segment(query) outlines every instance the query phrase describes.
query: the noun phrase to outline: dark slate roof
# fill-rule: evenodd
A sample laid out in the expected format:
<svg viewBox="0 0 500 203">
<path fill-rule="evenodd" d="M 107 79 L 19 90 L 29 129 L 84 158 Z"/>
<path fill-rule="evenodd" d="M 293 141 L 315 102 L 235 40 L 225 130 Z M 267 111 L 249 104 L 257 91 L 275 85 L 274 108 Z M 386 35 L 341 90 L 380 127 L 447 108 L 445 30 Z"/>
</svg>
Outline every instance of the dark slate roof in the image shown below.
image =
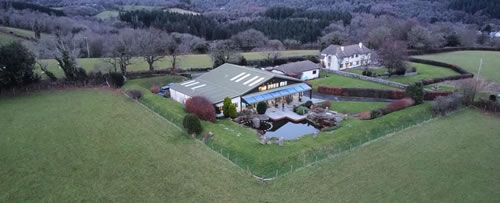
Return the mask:
<svg viewBox="0 0 500 203">
<path fill-rule="evenodd" d="M 344 50 L 342 52 L 342 46 L 335 45 L 331 45 L 323 50 L 320 54 L 331 55 L 335 55 L 339 58 L 349 57 L 354 55 L 357 54 L 365 54 L 373 52 L 365 46 L 363 44 L 360 49 L 359 43 L 354 45 L 344 46 Z"/>
<path fill-rule="evenodd" d="M 285 74 L 293 73 L 298 74 L 302 73 L 307 71 L 316 70 L 320 68 L 318 64 L 313 63 L 312 61 L 306 60 L 307 61 L 302 61 L 291 63 L 286 64 L 279 66 L 273 69 L 283 72 Z"/>
<path fill-rule="evenodd" d="M 232 98 L 243 95 L 264 83 L 273 78 L 279 78 L 297 81 L 301 81 L 300 80 L 286 76 L 265 71 L 259 69 L 235 65 L 226 63 L 194 79 L 176 84 L 170 88 L 191 97 L 196 96 L 203 96 L 213 103 L 222 102 L 226 96 Z"/>
</svg>

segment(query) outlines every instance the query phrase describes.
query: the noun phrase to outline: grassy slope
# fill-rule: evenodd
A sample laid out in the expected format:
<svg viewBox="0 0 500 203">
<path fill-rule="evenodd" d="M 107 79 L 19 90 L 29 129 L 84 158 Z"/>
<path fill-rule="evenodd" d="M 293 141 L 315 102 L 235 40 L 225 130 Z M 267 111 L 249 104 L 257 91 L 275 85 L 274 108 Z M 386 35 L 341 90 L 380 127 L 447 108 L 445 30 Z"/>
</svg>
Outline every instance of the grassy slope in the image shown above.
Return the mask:
<svg viewBox="0 0 500 203">
<path fill-rule="evenodd" d="M 176 200 L 181 202 L 202 200 L 209 201 L 230 201 L 239 194 L 254 191 L 249 185 L 254 185 L 251 179 L 240 170 L 203 145 L 190 139 L 186 139 L 185 133 L 126 97 L 106 91 L 77 90 L 62 92 L 49 92 L 27 96 L 4 99 L 0 100 L 0 129 L 2 129 L 0 145 L 0 192 L 0 202 L 27 201 L 66 202 L 71 201 L 127 201 L 138 202 L 142 200 L 155 201 Z M 245 187 L 229 187 L 234 184 L 245 185 Z"/>
<path fill-rule="evenodd" d="M 477 74 L 480 61 L 481 57 L 483 60 L 483 67 L 480 74 L 482 78 L 483 77 L 490 80 L 500 81 L 500 52 L 484 51 L 459 51 L 455 52 L 451 52 L 438 54 L 418 56 L 414 56 L 417 58 L 429 59 L 458 65 L 458 66 L 462 67 L 472 73 Z"/>
<path fill-rule="evenodd" d="M 363 111 L 369 110 L 373 110 L 379 108 L 385 107 L 388 103 L 380 102 L 341 102 L 335 101 L 337 102 L 331 102 L 330 110 L 331 108 L 331 110 L 347 114 L 350 114 L 359 113 Z"/>
<path fill-rule="evenodd" d="M 109 92 L 90 90 L 76 90 L 63 92 L 49 92 L 0 100 L 0 126 L 2 130 L 0 145 L 0 191 L 0 201 L 50 201 L 54 202 L 81 201 L 156 201 L 190 202 L 194 201 L 215 202 L 225 201 L 244 202 L 330 202 L 334 201 L 367 202 L 414 202 L 500 201 L 500 161 L 497 156 L 500 152 L 499 119 L 470 110 L 463 111 L 449 117 L 441 118 L 401 132 L 293 173 L 268 184 L 260 185 L 203 145 L 189 139 L 172 125 L 159 118 L 130 100 Z"/>
<path fill-rule="evenodd" d="M 197 67 L 211 67 L 212 63 L 211 59 L 209 55 L 187 55 L 180 57 L 180 68 Z M 111 66 L 102 59 L 96 58 L 92 58 L 88 59 L 84 58 L 82 59 L 78 59 L 77 63 L 88 71 L 92 71 L 95 67 L 99 67 L 105 69 Z M 148 70 L 148 66 L 146 62 L 141 58 L 136 58 L 132 61 L 135 63 L 128 67 L 128 71 Z M 319 52 L 316 50 L 291 50 L 287 51 L 283 51 L 283 56 L 294 56 L 311 55 L 315 55 Z M 58 76 L 62 76 L 63 74 L 62 70 L 59 69 L 56 61 L 51 59 L 52 60 L 44 60 L 41 62 L 48 64 L 48 69 Z M 159 69 L 171 68 L 170 60 L 168 57 L 162 60 L 155 63 L 155 67 Z M 249 60 L 260 59 L 265 58 L 262 54 L 258 52 L 250 52 L 242 54 Z"/>
<path fill-rule="evenodd" d="M 322 72 L 322 76 L 328 76 L 326 77 L 308 81 L 313 84 L 313 90 L 316 91 L 319 85 L 338 86 L 342 87 L 363 88 L 368 88 L 389 89 L 394 89 L 393 87 L 367 81 L 364 81 L 352 78 L 342 76 L 333 74 L 323 74 Z"/>
</svg>

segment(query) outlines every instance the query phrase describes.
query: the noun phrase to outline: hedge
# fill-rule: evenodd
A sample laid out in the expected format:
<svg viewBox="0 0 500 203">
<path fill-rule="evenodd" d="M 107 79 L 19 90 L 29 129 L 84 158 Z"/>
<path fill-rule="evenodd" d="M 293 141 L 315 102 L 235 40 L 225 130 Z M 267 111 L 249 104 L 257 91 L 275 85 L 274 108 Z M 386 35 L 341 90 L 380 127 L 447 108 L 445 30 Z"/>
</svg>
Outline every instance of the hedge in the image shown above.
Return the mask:
<svg viewBox="0 0 500 203">
<path fill-rule="evenodd" d="M 309 60 L 315 63 L 319 63 L 319 59 L 317 56 L 311 55 L 307 55 L 309 56 L 301 56 L 285 57 L 281 57 L 274 60 L 263 59 L 257 60 L 248 60 L 247 62 L 247 66 L 255 66 L 259 67 L 272 66 L 277 66 L 289 63 L 301 61 Z"/>
<path fill-rule="evenodd" d="M 324 94 L 339 96 L 354 97 L 378 98 L 381 99 L 401 99 L 405 98 L 405 91 L 397 89 L 391 90 L 380 89 L 364 88 L 349 88 L 334 86 L 328 86 L 320 85 L 318 88 L 318 92 Z M 446 96 L 452 94 L 452 92 L 446 91 L 425 91 L 424 100 L 433 100 L 439 96 Z"/>
<path fill-rule="evenodd" d="M 410 58 L 409 61 L 413 62 L 418 63 L 436 66 L 450 69 L 460 74 L 461 75 L 445 76 L 446 77 L 433 78 L 425 79 L 421 81 L 423 85 L 427 85 L 453 80 L 458 80 L 470 78 L 473 78 L 474 76 L 473 74 L 458 66 L 451 64 L 431 60 L 414 58 Z"/>
<path fill-rule="evenodd" d="M 419 55 L 432 54 L 449 52 L 458 51 L 500 51 L 500 49 L 496 48 L 486 47 L 449 47 L 447 48 L 434 49 L 418 50 L 412 50 L 408 51 L 408 54 L 411 55 Z"/>
</svg>

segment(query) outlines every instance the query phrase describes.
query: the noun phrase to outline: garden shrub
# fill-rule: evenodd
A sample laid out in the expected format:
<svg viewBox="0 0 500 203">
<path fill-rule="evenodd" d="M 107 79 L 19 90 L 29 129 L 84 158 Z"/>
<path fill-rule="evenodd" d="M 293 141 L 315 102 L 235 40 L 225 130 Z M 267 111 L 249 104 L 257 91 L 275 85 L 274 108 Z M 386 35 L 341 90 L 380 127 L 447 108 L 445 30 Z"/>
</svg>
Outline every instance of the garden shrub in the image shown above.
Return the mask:
<svg viewBox="0 0 500 203">
<path fill-rule="evenodd" d="M 484 111 L 493 112 L 500 112 L 500 103 L 496 102 L 496 101 L 480 99 L 480 100 L 474 103 L 474 107 L 475 106 L 479 108 Z"/>
<path fill-rule="evenodd" d="M 135 89 L 130 89 L 132 90 L 128 90 L 127 92 L 130 97 L 137 100 L 142 98 L 143 96 L 143 95 L 142 91 Z"/>
<path fill-rule="evenodd" d="M 497 96 L 495 95 L 490 95 L 489 98 L 490 101 L 492 101 L 496 102 L 497 100 Z"/>
<path fill-rule="evenodd" d="M 429 100 L 427 101 L 435 100 L 437 97 L 442 96 L 447 96 L 452 94 L 452 92 L 448 91 L 425 91 L 424 98 L 424 100 Z"/>
<path fill-rule="evenodd" d="M 203 130 L 201 123 L 198 117 L 193 114 L 186 114 L 183 120 L 183 127 L 187 130 L 188 134 L 196 134 L 196 135 L 200 134 Z"/>
<path fill-rule="evenodd" d="M 106 74 L 106 78 L 112 87 L 119 88 L 123 86 L 125 82 L 124 78 L 122 74 L 117 72 L 113 72 Z"/>
<path fill-rule="evenodd" d="M 463 98 L 461 95 L 453 94 L 455 95 L 445 96 L 440 96 L 435 99 L 432 103 L 432 112 L 436 115 L 446 115 L 447 113 L 455 111 L 459 109 L 462 103 Z"/>
<path fill-rule="evenodd" d="M 422 83 L 421 82 L 417 82 L 408 86 L 405 91 L 405 96 L 411 98 L 415 101 L 416 104 L 420 104 L 423 103 L 424 99 L 424 88 Z"/>
<path fill-rule="evenodd" d="M 212 103 L 207 99 L 203 97 L 199 96 L 195 96 L 186 100 L 185 107 L 185 109 L 187 113 L 191 113 L 197 116 L 198 116 L 199 119 L 207 121 L 214 122 L 216 121 L 216 116 L 215 109 Z"/>
<path fill-rule="evenodd" d="M 416 67 L 412 66 L 408 71 L 409 72 L 414 73 L 412 72 L 417 72 L 417 71 Z"/>
<path fill-rule="evenodd" d="M 231 104 L 229 107 L 228 111 L 228 115 L 229 117 L 234 119 L 235 118 L 238 116 L 237 111 L 235 104 Z"/>
<path fill-rule="evenodd" d="M 266 111 L 268 107 L 267 108 L 267 103 L 265 102 L 259 102 L 257 105 L 257 110 L 258 114 L 265 114 Z"/>
<path fill-rule="evenodd" d="M 382 117 L 384 114 L 381 109 L 377 109 L 372 111 L 371 112 L 370 118 L 373 119 L 380 117 Z"/>
<path fill-rule="evenodd" d="M 306 106 L 309 110 L 313 104 L 313 102 L 309 100 L 310 101 L 305 102 L 304 104 L 305 108 Z"/>
<path fill-rule="evenodd" d="M 309 109 L 307 107 L 303 106 L 299 106 L 295 109 L 295 113 L 296 113 L 300 115 L 304 115 L 308 113 L 309 111 Z"/>
<path fill-rule="evenodd" d="M 223 107 L 222 109 L 224 117 L 227 118 L 229 117 L 229 110 L 230 106 L 232 103 L 232 102 L 231 98 L 227 97 L 224 98 Z"/>
<path fill-rule="evenodd" d="M 360 113 L 359 118 L 361 120 L 370 120 L 372 116 L 371 117 L 372 112 L 370 111 L 364 111 Z"/>
<path fill-rule="evenodd" d="M 156 85 L 153 85 L 150 89 L 152 93 L 156 94 L 160 92 L 160 87 Z"/>
<path fill-rule="evenodd" d="M 396 100 L 394 101 L 389 104 L 388 104 L 386 108 L 392 112 L 398 111 L 406 108 L 411 106 L 415 104 L 415 101 L 411 98 L 402 98 L 404 99 Z"/>
</svg>

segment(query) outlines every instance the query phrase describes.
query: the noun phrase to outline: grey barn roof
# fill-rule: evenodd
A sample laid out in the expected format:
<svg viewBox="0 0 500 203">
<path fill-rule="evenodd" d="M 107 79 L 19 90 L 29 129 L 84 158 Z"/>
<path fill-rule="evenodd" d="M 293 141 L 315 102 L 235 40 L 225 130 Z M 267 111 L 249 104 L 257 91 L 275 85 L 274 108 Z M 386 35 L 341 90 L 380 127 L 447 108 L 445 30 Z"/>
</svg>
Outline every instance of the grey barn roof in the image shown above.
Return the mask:
<svg viewBox="0 0 500 203">
<path fill-rule="evenodd" d="M 321 54 L 330 55 L 336 55 L 338 59 L 339 58 L 349 57 L 354 55 L 357 54 L 366 54 L 371 52 L 372 51 L 365 46 L 361 44 L 361 49 L 359 44 L 355 44 L 355 45 L 344 46 L 344 50 L 342 52 L 342 46 L 335 45 L 331 45 L 323 50 L 322 52 L 321 50 Z"/>
<path fill-rule="evenodd" d="M 314 70 L 316 70 L 320 68 L 319 64 L 316 64 L 311 61 L 307 60 L 305 61 L 301 61 L 292 63 L 284 64 L 275 68 L 274 69 L 282 72 L 286 74 L 291 73 L 299 74 L 303 72 Z"/>
<path fill-rule="evenodd" d="M 273 78 L 279 78 L 297 81 L 301 80 L 281 75 L 258 69 L 230 64 L 224 64 L 206 73 L 195 79 L 175 84 L 171 88 L 171 89 L 191 97 L 196 96 L 202 96 L 207 98 L 211 103 L 218 103 L 223 101 L 226 96 L 232 98 L 244 95 L 255 88 Z"/>
</svg>

